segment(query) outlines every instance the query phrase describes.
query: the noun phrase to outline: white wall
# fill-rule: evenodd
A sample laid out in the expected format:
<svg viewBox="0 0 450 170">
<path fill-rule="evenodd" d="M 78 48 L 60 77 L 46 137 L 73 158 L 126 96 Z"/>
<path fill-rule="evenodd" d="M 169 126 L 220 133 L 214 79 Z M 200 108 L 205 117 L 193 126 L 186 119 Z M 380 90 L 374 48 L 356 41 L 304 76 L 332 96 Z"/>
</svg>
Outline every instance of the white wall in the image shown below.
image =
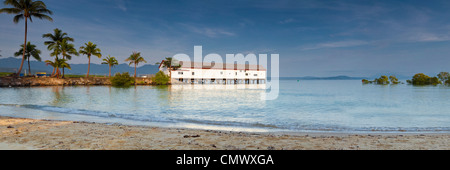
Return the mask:
<svg viewBox="0 0 450 170">
<path fill-rule="evenodd" d="M 176 70 L 172 71 L 172 78 L 175 79 L 181 79 L 179 78 L 188 79 L 266 79 L 266 71 L 260 71 L 252 70 L 248 71 L 240 70 L 226 70 L 204 69 L 184 69 L 184 68 L 180 70 Z M 183 73 L 184 74 L 179 74 L 179 72 Z M 192 72 L 194 72 L 194 75 L 192 75 Z"/>
</svg>

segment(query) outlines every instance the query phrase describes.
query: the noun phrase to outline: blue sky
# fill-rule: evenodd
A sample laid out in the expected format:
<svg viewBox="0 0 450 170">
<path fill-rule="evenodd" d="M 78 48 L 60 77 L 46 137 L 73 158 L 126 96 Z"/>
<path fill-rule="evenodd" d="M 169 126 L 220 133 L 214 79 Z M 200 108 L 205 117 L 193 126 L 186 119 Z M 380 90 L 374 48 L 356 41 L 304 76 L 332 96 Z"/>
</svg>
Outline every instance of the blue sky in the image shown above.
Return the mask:
<svg viewBox="0 0 450 170">
<path fill-rule="evenodd" d="M 407 0 L 403 1 L 381 0 L 278 0 L 191 0 L 175 1 L 161 0 L 157 1 L 145 0 L 43 0 L 54 13 L 54 22 L 36 20 L 28 26 L 28 39 L 42 50 L 44 60 L 51 59 L 43 43 L 45 39 L 41 38 L 42 34 L 53 32 L 53 28 L 59 28 L 73 37 L 77 48 L 89 41 L 96 43 L 101 49 L 104 56 L 110 55 L 117 57 L 121 63 L 134 51 L 138 51 L 152 64 L 178 53 L 185 53 L 192 56 L 194 45 L 203 45 L 203 54 L 216 53 L 223 55 L 230 53 L 280 54 L 280 76 L 332 76 L 341 75 L 373 77 L 382 74 L 391 74 L 409 76 L 421 72 L 435 76 L 439 71 L 450 71 L 450 1 L 439 1 Z M 24 23 L 12 24 L 13 15 L 0 14 L 0 52 L 3 57 L 11 57 L 23 42 L 24 30 Z M 71 63 L 88 63 L 85 55 L 72 58 Z M 102 59 L 94 58 L 91 62 L 100 63 Z M 1 3 L 0 8 L 6 7 Z"/>
</svg>

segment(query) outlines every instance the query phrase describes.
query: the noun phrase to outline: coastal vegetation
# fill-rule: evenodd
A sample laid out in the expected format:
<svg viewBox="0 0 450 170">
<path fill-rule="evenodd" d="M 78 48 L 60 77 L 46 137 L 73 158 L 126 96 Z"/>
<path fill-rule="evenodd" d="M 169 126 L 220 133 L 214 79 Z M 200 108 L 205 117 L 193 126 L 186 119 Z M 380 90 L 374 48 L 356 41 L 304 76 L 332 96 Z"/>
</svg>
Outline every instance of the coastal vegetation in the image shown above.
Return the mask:
<svg viewBox="0 0 450 170">
<path fill-rule="evenodd" d="M 41 61 L 41 56 L 40 58 L 41 51 L 35 47 L 37 46 L 33 44 L 32 44 L 29 42 L 28 42 L 25 49 L 25 57 L 28 63 L 28 73 L 31 74 L 30 58 L 32 57 L 38 61 Z M 14 56 L 18 57 L 18 56 L 22 55 L 23 49 L 24 51 L 24 47 L 23 45 L 19 45 L 22 47 L 15 53 L 14 52 Z"/>
<path fill-rule="evenodd" d="M 103 62 L 100 64 L 108 64 L 109 68 L 109 77 L 111 77 L 111 67 L 115 67 L 114 66 L 119 64 L 116 58 L 115 57 L 111 57 L 110 55 L 104 59 L 103 58 Z"/>
<path fill-rule="evenodd" d="M 431 77 L 422 73 L 417 73 L 419 74 L 415 74 L 412 79 L 407 81 L 409 84 L 416 85 L 435 85 L 442 84 L 442 82 L 436 77 Z"/>
<path fill-rule="evenodd" d="M 101 51 L 98 47 L 97 49 L 97 45 L 89 41 L 88 43 L 85 43 L 85 46 L 80 47 L 80 49 L 79 53 L 87 56 L 89 61 L 88 62 L 88 70 L 86 76 L 87 77 L 89 77 L 90 67 L 91 55 L 98 56 L 96 57 L 101 58 L 102 56 Z"/>
<path fill-rule="evenodd" d="M 63 58 L 64 59 L 68 61 L 69 60 L 71 60 L 72 56 L 73 55 L 78 56 L 79 54 L 75 48 L 73 44 L 67 42 L 67 39 L 65 39 L 61 42 L 59 50 L 60 51 Z M 65 67 L 62 67 L 63 71 L 62 74 L 63 79 L 65 74 L 64 71 Z"/>
<path fill-rule="evenodd" d="M 26 46 L 27 42 L 28 22 L 28 20 L 33 21 L 33 18 L 43 19 L 51 21 L 53 21 L 53 19 L 49 16 L 47 15 L 52 15 L 53 13 L 52 11 L 48 10 L 44 2 L 40 1 L 24 0 L 5 0 L 3 5 L 9 5 L 13 7 L 11 8 L 4 8 L 0 9 L 0 13 L 16 14 L 15 15 L 13 19 L 13 22 L 17 24 L 20 20 L 24 19 L 25 21 L 25 31 L 24 42 L 23 46 Z M 19 69 L 16 75 L 20 75 L 21 71 L 22 71 L 23 65 L 26 58 L 26 48 L 23 48 L 23 54 L 21 64 Z"/>
<path fill-rule="evenodd" d="M 48 64 L 46 65 L 50 65 L 55 68 L 53 69 L 56 70 L 56 76 L 57 78 L 61 78 L 61 75 L 59 71 L 59 68 L 66 68 L 71 69 L 70 65 L 67 63 L 67 59 L 61 59 L 63 58 L 59 59 L 57 59 L 59 58 L 55 59 L 55 61 L 47 60 L 44 62 Z"/>
<path fill-rule="evenodd" d="M 128 72 L 123 72 L 125 73 L 117 73 L 111 78 L 110 79 L 112 86 L 117 87 L 128 87 L 134 84 L 135 82 L 135 78 L 131 77 Z"/>
<path fill-rule="evenodd" d="M 443 82 L 448 85 L 450 85 L 450 73 L 446 72 L 441 72 L 437 75 L 439 79 Z"/>
<path fill-rule="evenodd" d="M 14 73 L 6 72 L 0 72 L 0 77 L 3 77 L 8 76 Z"/>
<path fill-rule="evenodd" d="M 388 76 L 383 75 L 381 76 L 379 77 L 381 78 L 377 78 L 372 81 L 366 80 L 368 79 L 363 79 L 362 82 L 364 84 L 371 84 L 384 85 L 388 85 L 392 83 L 393 84 L 398 84 L 400 83 L 396 77 L 392 75 L 388 77 Z"/>
<path fill-rule="evenodd" d="M 407 83 L 413 85 L 420 85 L 418 86 L 425 85 L 437 85 L 441 84 L 450 85 L 450 73 L 446 72 L 441 72 L 435 77 L 431 77 L 422 73 L 418 73 L 413 76 L 411 80 L 406 80 Z M 374 79 L 376 80 L 370 81 L 364 78 L 362 81 L 363 84 L 376 84 L 380 85 L 397 84 L 402 83 L 394 76 L 390 76 L 388 77 L 384 75 L 383 75 L 379 78 Z"/>
<path fill-rule="evenodd" d="M 181 66 L 179 62 L 180 61 L 175 60 L 171 57 L 167 57 L 167 58 L 160 63 L 161 62 L 155 63 L 158 65 L 162 64 L 164 68 L 165 66 L 169 71 L 169 76 L 171 79 L 172 75 L 171 77 L 172 70 L 176 70 L 180 68 Z"/>
<path fill-rule="evenodd" d="M 147 63 L 147 61 L 142 57 L 141 56 L 140 52 L 134 52 L 130 55 L 131 56 L 124 61 L 129 62 L 129 66 L 130 65 L 134 64 L 135 71 L 134 74 L 134 78 L 136 78 L 137 72 L 136 74 L 137 69 L 137 65 L 142 62 Z"/>
<path fill-rule="evenodd" d="M 167 85 L 169 83 L 170 79 L 170 77 L 169 76 L 164 74 L 164 72 L 160 71 L 153 77 L 152 76 L 152 80 L 153 84 L 158 85 Z"/>
<path fill-rule="evenodd" d="M 77 51 L 74 44 L 74 38 L 70 37 L 67 33 L 56 27 L 53 31 L 42 35 L 42 38 L 48 39 L 44 43 L 50 52 L 50 56 L 54 57 L 54 59 L 45 61 L 45 65 L 54 67 L 50 77 L 65 78 L 65 68 L 70 68 L 69 62 L 73 56 L 86 55 L 88 59 L 88 68 L 85 77 L 90 78 L 90 70 L 91 56 L 96 56 L 100 59 L 102 57 L 101 50 L 96 46 L 98 45 L 91 42 L 86 43 Z M 16 73 L 12 75 L 9 73 L 3 73 L 2 76 L 9 76 L 18 77 L 22 71 L 23 67 L 24 61 L 28 59 L 28 72 L 31 73 L 30 57 L 32 57 L 38 61 L 41 61 L 41 51 L 37 49 L 35 45 L 30 42 L 27 42 L 28 20 L 31 22 L 36 18 L 44 20 L 53 21 L 53 19 L 49 16 L 54 13 L 50 10 L 49 10 L 44 2 L 35 0 L 4 0 L 4 4 L 8 7 L 0 9 L 0 13 L 15 14 L 12 21 L 17 24 L 19 21 L 24 20 L 25 24 L 25 32 L 24 43 L 19 51 L 14 54 L 16 57 L 22 55 L 22 60 L 20 64 L 20 67 Z M 130 66 L 134 65 L 135 70 L 134 75 L 135 79 L 137 75 L 137 66 L 141 63 L 146 63 L 146 61 L 139 52 L 134 52 L 131 56 L 125 60 Z M 109 56 L 102 60 L 102 64 L 107 64 L 109 68 L 109 76 L 111 79 L 111 68 L 119 64 L 118 60 L 114 57 Z M 128 73 L 117 74 L 118 81 L 119 80 L 130 75 Z M 76 75 L 68 75 L 69 78 L 80 77 Z"/>
<path fill-rule="evenodd" d="M 70 42 L 74 42 L 73 38 L 68 36 L 68 34 L 57 28 L 55 28 L 53 34 L 51 33 L 43 34 L 42 37 L 44 38 L 48 38 L 49 40 L 44 42 L 44 45 L 47 45 L 47 49 L 50 51 L 54 51 L 49 55 L 55 57 L 55 62 L 59 59 L 58 56 L 62 54 L 63 55 L 63 59 L 67 59 L 69 60 L 71 59 L 71 55 L 75 55 L 77 56 L 79 55 L 75 49 L 73 44 L 67 43 Z M 63 76 L 62 76 L 64 79 L 64 71 L 65 67 L 62 67 L 63 71 Z M 60 70 L 59 69 L 55 72 L 59 75 Z M 54 76 L 55 70 L 55 68 L 52 74 L 52 76 Z"/>
</svg>

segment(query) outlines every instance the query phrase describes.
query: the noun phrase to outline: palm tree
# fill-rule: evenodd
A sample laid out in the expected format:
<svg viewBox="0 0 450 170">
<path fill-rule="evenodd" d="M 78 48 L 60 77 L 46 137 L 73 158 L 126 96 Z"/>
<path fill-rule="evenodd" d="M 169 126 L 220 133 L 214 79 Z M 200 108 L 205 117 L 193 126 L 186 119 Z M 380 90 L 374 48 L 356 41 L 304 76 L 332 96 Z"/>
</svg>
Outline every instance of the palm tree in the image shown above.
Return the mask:
<svg viewBox="0 0 450 170">
<path fill-rule="evenodd" d="M 60 73 L 58 68 L 60 68 L 64 67 L 70 69 L 71 69 L 70 65 L 67 63 L 67 59 L 55 59 L 55 61 L 53 62 L 49 60 L 46 60 L 47 65 L 50 65 L 54 67 L 56 71 L 56 77 L 59 78 L 60 78 Z"/>
<path fill-rule="evenodd" d="M 162 65 L 163 63 L 164 67 L 168 68 L 169 72 L 169 75 L 171 79 L 171 72 L 172 70 L 176 70 L 180 68 L 182 66 L 180 65 L 178 60 L 175 60 L 171 57 L 167 57 L 167 59 L 166 57 L 164 61 L 163 59 Z M 157 64 L 156 62 L 157 65 L 162 64 L 158 62 Z"/>
<path fill-rule="evenodd" d="M 49 41 L 45 41 L 44 44 L 48 46 L 48 50 L 51 50 L 60 46 L 61 42 L 64 40 L 65 40 L 69 41 L 74 42 L 74 39 L 70 37 L 69 38 L 67 33 L 63 33 L 61 29 L 56 28 L 55 30 L 54 28 L 54 32 L 53 34 L 51 33 L 43 34 L 42 37 L 50 39 Z"/>
<path fill-rule="evenodd" d="M 74 49 L 74 45 L 67 42 L 69 40 L 65 39 L 61 42 L 60 46 L 60 50 L 63 57 L 63 59 L 71 60 L 72 56 L 70 55 L 74 55 L 78 56 L 79 54 L 75 48 Z M 63 69 L 62 78 L 64 78 L 64 68 L 66 67 L 62 67 Z"/>
<path fill-rule="evenodd" d="M 134 64 L 135 68 L 134 78 L 136 78 L 136 75 L 137 65 L 142 62 L 147 63 L 143 57 L 142 58 L 140 52 L 134 52 L 130 55 L 131 56 L 124 61 L 130 62 L 129 65 L 130 65 Z"/>
<path fill-rule="evenodd" d="M 107 58 L 102 60 L 105 61 L 100 64 L 108 64 L 109 66 L 109 77 L 111 77 L 111 67 L 115 67 L 114 66 L 119 64 L 116 58 L 115 57 L 111 57 L 109 54 L 108 57 L 105 57 Z"/>
<path fill-rule="evenodd" d="M 64 40 L 74 42 L 74 39 L 68 36 L 68 34 L 57 28 L 56 27 L 53 34 L 51 33 L 43 34 L 42 36 L 43 38 L 47 38 L 50 40 L 43 43 L 48 46 L 47 49 L 49 50 L 53 50 L 53 53 L 50 55 L 52 56 L 56 56 L 56 59 L 58 59 L 58 55 L 62 53 L 63 52 L 60 47 L 61 47 L 61 45 Z M 63 68 L 63 78 L 64 76 L 64 66 Z M 63 55 L 63 60 L 65 57 L 63 53 Z M 79 56 L 78 55 L 77 52 L 75 55 Z M 66 44 L 68 44 L 67 41 Z M 70 57 L 69 60 L 71 59 Z"/>
<path fill-rule="evenodd" d="M 25 0 L 5 0 L 3 4 L 8 5 L 14 6 L 11 8 L 6 8 L 0 9 L 0 13 L 16 14 L 16 15 L 13 19 L 13 23 L 18 23 L 21 19 L 25 19 L 25 31 L 24 46 L 26 46 L 27 40 L 27 28 L 28 18 L 32 23 L 32 17 L 35 17 L 41 19 L 45 19 L 50 21 L 54 20 L 49 16 L 45 14 L 49 14 L 52 15 L 52 11 L 48 10 L 46 7 L 45 3 L 41 1 Z M 25 59 L 26 48 L 23 48 L 23 55 L 20 68 L 19 69 L 17 74 L 20 75 L 20 74 L 22 70 Z"/>
<path fill-rule="evenodd" d="M 29 74 L 31 74 L 30 59 L 32 57 L 37 60 L 40 61 L 42 61 L 41 60 L 40 56 L 41 52 L 40 50 L 36 49 L 36 45 L 34 45 L 29 42 L 28 41 L 25 51 L 25 58 L 27 59 L 28 63 L 28 68 Z M 18 56 L 22 55 L 23 49 L 24 48 L 23 45 L 19 45 L 21 46 L 20 50 L 15 53 L 14 52 L 14 56 L 18 57 Z"/>
<path fill-rule="evenodd" d="M 55 63 L 59 58 L 57 56 L 62 53 L 61 52 L 60 46 L 56 46 L 53 48 L 53 52 L 49 54 L 51 55 L 49 56 L 56 56 L 55 59 Z M 55 76 L 57 72 L 58 73 L 60 72 L 59 68 L 55 67 L 54 68 L 51 76 Z"/>
<path fill-rule="evenodd" d="M 53 70 L 51 76 L 54 76 L 56 68 L 56 66 L 55 62 L 54 62 L 50 60 L 45 60 L 47 61 L 43 61 L 45 62 L 47 66 L 49 65 L 53 67 Z"/>
<path fill-rule="evenodd" d="M 89 42 L 84 44 L 86 45 L 81 47 L 79 53 L 86 55 L 87 55 L 88 59 L 89 59 L 87 75 L 86 77 L 89 77 L 90 67 L 90 63 L 91 55 L 98 56 L 96 57 L 101 58 L 101 51 L 98 47 L 97 49 L 97 45 L 92 43 L 93 42 Z"/>
</svg>

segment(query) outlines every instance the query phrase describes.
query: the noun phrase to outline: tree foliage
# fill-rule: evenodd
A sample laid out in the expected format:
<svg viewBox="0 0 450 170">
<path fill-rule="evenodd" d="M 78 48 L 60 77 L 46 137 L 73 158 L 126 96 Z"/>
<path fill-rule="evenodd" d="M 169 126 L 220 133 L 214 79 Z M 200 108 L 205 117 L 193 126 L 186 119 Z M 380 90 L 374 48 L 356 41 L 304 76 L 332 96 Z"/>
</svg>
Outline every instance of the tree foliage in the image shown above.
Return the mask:
<svg viewBox="0 0 450 170">
<path fill-rule="evenodd" d="M 387 76 L 383 75 L 379 78 L 374 80 L 375 83 L 381 85 L 385 85 L 390 84 L 389 79 Z"/>
<path fill-rule="evenodd" d="M 428 77 L 430 76 L 423 74 L 425 73 L 419 73 L 415 75 L 414 75 L 411 81 L 410 80 L 411 84 L 416 85 L 435 85 L 442 84 L 442 82 L 436 77 Z"/>
<path fill-rule="evenodd" d="M 112 84 L 112 86 L 117 87 L 128 87 L 134 84 L 135 80 L 134 78 L 130 76 L 128 72 L 123 72 L 125 73 L 117 73 L 113 76 L 115 77 L 110 78 L 110 80 Z"/>
<path fill-rule="evenodd" d="M 162 71 L 158 71 L 160 72 L 156 73 L 155 77 L 152 77 L 152 80 L 153 84 L 158 85 L 167 85 L 169 83 L 170 79 L 171 78 L 167 75 L 165 75 Z"/>
<path fill-rule="evenodd" d="M 439 79 L 443 82 L 448 82 L 446 81 L 450 80 L 450 73 L 446 72 L 441 72 L 437 75 Z"/>
<path fill-rule="evenodd" d="M 0 9 L 0 13 L 16 14 L 15 15 L 13 19 L 13 22 L 17 24 L 20 20 L 25 20 L 25 32 L 24 45 L 26 48 L 28 27 L 27 24 L 28 20 L 33 21 L 32 17 L 33 18 L 44 19 L 51 21 L 53 21 L 53 19 L 49 16 L 47 15 L 52 15 L 53 13 L 52 11 L 48 10 L 44 2 L 40 1 L 26 0 L 5 0 L 4 3 L 5 6 L 13 6 L 10 8 L 4 8 Z M 25 59 L 25 54 L 26 52 L 24 47 L 23 49 L 23 55 L 20 67 L 17 73 L 19 76 L 22 70 Z"/>
<path fill-rule="evenodd" d="M 134 64 L 135 70 L 134 76 L 136 79 L 137 72 L 136 74 L 137 70 L 137 65 L 142 62 L 147 63 L 147 62 L 142 56 L 141 58 L 141 53 L 139 52 L 134 52 L 130 55 L 131 56 L 124 61 L 129 62 L 129 66 L 130 65 Z"/>
<path fill-rule="evenodd" d="M 399 84 L 400 83 L 398 79 L 394 76 L 390 75 L 392 76 L 389 76 L 389 79 L 392 84 Z"/>
</svg>

